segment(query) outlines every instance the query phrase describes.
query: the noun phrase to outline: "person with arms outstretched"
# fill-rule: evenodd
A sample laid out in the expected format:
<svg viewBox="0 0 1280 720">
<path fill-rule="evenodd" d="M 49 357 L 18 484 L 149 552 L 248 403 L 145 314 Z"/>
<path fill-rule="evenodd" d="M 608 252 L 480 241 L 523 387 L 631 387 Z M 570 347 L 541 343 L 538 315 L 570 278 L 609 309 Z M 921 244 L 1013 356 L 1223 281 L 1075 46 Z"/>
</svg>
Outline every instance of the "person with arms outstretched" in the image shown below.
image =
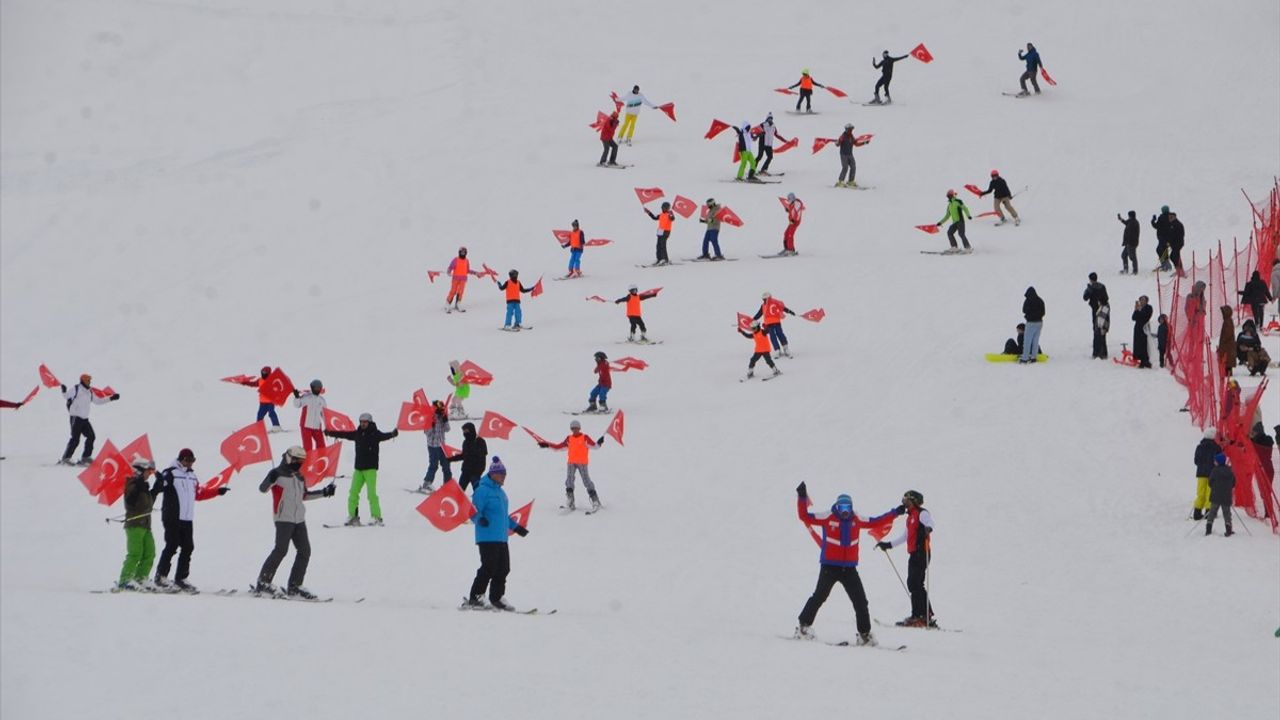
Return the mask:
<svg viewBox="0 0 1280 720">
<path fill-rule="evenodd" d="M 654 214 L 646 208 L 642 208 L 649 217 L 658 222 L 656 241 L 656 255 L 655 266 L 669 265 L 670 261 L 667 251 L 667 243 L 671 235 L 675 218 L 670 202 L 663 202 L 659 214 Z"/>
<path fill-rule="evenodd" d="M 794 84 L 788 87 L 788 90 L 800 87 L 799 96 L 796 104 L 795 111 L 800 112 L 802 103 L 805 105 L 805 112 L 812 113 L 811 100 L 814 87 L 824 88 L 826 87 L 813 79 L 808 68 L 804 68 L 800 79 Z"/>
<path fill-rule="evenodd" d="M 875 86 L 875 96 L 871 104 L 882 104 L 879 95 L 882 86 L 885 93 L 885 100 L 883 104 L 891 104 L 890 85 L 893 75 L 893 67 L 896 62 L 907 58 L 909 55 L 894 57 L 890 55 L 888 51 L 884 50 L 878 63 L 873 57 L 873 68 L 880 69 L 882 74 Z"/>
<path fill-rule="evenodd" d="M 635 85 L 630 93 L 622 98 L 621 101 L 625 109 L 624 118 L 617 137 L 628 146 L 631 146 L 637 119 L 642 105 L 657 109 L 658 107 L 649 101 L 640 91 L 640 86 Z"/>
</svg>

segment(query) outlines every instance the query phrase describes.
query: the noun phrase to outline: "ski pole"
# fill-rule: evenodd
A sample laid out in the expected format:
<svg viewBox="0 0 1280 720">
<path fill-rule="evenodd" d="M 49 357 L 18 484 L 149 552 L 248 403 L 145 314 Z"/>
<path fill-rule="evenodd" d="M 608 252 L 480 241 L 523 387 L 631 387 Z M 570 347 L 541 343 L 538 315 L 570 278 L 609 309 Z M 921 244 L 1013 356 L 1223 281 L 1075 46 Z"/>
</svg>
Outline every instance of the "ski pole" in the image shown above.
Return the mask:
<svg viewBox="0 0 1280 720">
<path fill-rule="evenodd" d="M 1251 531 L 1245 523 L 1237 507 L 1231 506 L 1236 516 L 1238 524 L 1243 527 L 1246 532 L 1249 536 L 1253 536 L 1252 535 Z"/>
<path fill-rule="evenodd" d="M 105 518 L 106 523 L 117 522 L 123 523 L 125 522 L 150 516 L 155 510 L 130 517 L 121 516 L 118 518 Z"/>
<path fill-rule="evenodd" d="M 905 592 L 910 596 L 910 592 L 907 588 L 903 579 L 891 557 L 888 554 L 888 550 L 883 551 L 884 555 L 889 562 L 899 580 Z"/>
</svg>

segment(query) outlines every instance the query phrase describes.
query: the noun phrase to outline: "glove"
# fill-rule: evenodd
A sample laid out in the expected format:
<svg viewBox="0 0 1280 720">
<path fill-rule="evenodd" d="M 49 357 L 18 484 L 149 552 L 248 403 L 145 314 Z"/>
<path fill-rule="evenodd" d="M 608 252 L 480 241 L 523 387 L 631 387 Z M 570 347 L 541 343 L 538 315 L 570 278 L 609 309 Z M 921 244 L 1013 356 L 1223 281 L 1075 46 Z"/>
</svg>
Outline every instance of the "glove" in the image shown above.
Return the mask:
<svg viewBox="0 0 1280 720">
<path fill-rule="evenodd" d="M 490 523 L 487 517 L 481 516 L 476 520 L 477 525 L 481 527 L 488 527 Z"/>
<path fill-rule="evenodd" d="M 602 435 L 596 440 L 597 446 L 601 446 L 604 444 L 605 440 L 605 436 Z"/>
<path fill-rule="evenodd" d="M 66 392 L 67 388 L 65 384 L 61 384 L 63 385 L 60 385 L 61 390 L 64 394 Z"/>
<path fill-rule="evenodd" d="M 293 394 L 295 398 L 300 398 L 300 391 L 295 388 L 293 391 Z"/>
<path fill-rule="evenodd" d="M 539 447 L 544 449 L 550 447 L 549 443 L 548 443 L 544 441 L 541 441 L 537 443 Z"/>
<path fill-rule="evenodd" d="M 807 488 L 806 483 L 802 481 L 796 488 L 797 495 L 801 498 L 807 498 Z"/>
<path fill-rule="evenodd" d="M 905 505 L 899 505 L 892 511 L 897 515 L 901 515 L 905 514 L 906 510 Z"/>
<path fill-rule="evenodd" d="M 524 537 L 528 535 L 529 531 L 525 527 L 517 525 L 514 531 L 518 536 Z"/>
<path fill-rule="evenodd" d="M 876 548 L 881 550 L 886 551 L 892 548 L 892 544 L 889 542 L 882 542 L 884 541 L 876 543 Z"/>
<path fill-rule="evenodd" d="M 226 486 L 217 488 L 217 492 L 219 496 L 223 496 L 229 492 L 230 488 Z"/>
<path fill-rule="evenodd" d="M 115 401 L 119 400 L 120 398 L 120 394 L 118 393 L 114 393 L 114 394 L 110 396 L 110 400 Z"/>
<path fill-rule="evenodd" d="M 333 497 L 336 493 L 336 483 L 331 483 L 323 489 L 322 493 L 324 497 Z"/>
</svg>

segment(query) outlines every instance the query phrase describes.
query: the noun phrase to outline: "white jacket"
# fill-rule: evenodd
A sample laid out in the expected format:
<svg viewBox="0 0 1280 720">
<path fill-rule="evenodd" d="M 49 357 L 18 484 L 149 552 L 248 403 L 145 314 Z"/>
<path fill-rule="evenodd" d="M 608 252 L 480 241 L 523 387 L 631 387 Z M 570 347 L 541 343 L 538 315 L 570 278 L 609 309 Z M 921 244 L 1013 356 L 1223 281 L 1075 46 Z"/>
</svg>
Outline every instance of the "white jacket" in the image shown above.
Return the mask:
<svg viewBox="0 0 1280 720">
<path fill-rule="evenodd" d="M 625 115 L 638 115 L 641 105 L 646 105 L 651 108 L 658 108 L 652 103 L 641 93 L 630 93 L 620 99 L 624 106 Z"/>
<path fill-rule="evenodd" d="M 185 468 L 181 463 L 175 462 L 170 468 L 173 486 L 178 502 L 178 519 L 182 521 L 194 521 L 194 507 L 196 500 L 196 491 L 199 485 L 199 481 L 193 469 Z"/>
<path fill-rule="evenodd" d="M 300 418 L 300 427 L 309 429 L 324 430 L 323 417 L 323 411 L 328 406 L 323 396 L 318 394 L 314 394 L 309 391 L 306 391 L 294 399 L 294 405 L 303 409 Z"/>
<path fill-rule="evenodd" d="M 763 139 L 764 147 L 773 148 L 775 137 L 779 137 L 777 133 L 776 127 L 773 123 L 765 122 L 761 124 L 762 131 L 761 138 Z"/>
<path fill-rule="evenodd" d="M 99 398 L 88 388 L 78 381 L 73 387 L 63 392 L 63 398 L 69 401 L 68 411 L 71 416 L 88 419 L 90 410 L 91 404 L 105 404 L 112 401 L 108 398 Z"/>
</svg>

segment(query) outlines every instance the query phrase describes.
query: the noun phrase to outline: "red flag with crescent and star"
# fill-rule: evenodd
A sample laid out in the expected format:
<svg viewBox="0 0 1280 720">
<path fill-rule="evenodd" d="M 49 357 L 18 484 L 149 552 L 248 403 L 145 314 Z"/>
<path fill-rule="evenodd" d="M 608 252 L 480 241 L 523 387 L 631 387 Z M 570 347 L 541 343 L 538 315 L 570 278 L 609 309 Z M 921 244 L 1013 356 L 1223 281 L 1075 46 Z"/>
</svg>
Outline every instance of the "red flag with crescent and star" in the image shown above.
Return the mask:
<svg viewBox="0 0 1280 720">
<path fill-rule="evenodd" d="M 253 464 L 272 460 L 272 452 L 268 440 L 265 424 L 261 421 L 251 424 L 233 433 L 223 440 L 220 447 L 220 453 L 237 472 L 247 466 Z"/>
<path fill-rule="evenodd" d="M 219 488 L 228 485 L 231 478 L 236 472 L 234 466 L 229 466 L 222 471 L 205 482 L 200 489 L 200 493 L 208 493 L 215 492 Z"/>
<path fill-rule="evenodd" d="M 483 417 L 477 435 L 482 438 L 494 438 L 507 440 L 512 430 L 517 427 L 516 423 L 497 413 L 490 411 L 486 411 Z"/>
<path fill-rule="evenodd" d="M 325 447 L 314 448 L 308 452 L 300 470 L 306 482 L 306 487 L 312 487 L 320 483 L 326 478 L 336 476 L 342 445 L 341 443 L 334 443 Z"/>
<path fill-rule="evenodd" d="M 620 445 L 624 445 L 623 441 L 624 423 L 624 416 L 622 410 L 617 410 L 610 423 L 606 432 L 611 437 L 617 441 Z"/>
<path fill-rule="evenodd" d="M 323 422 L 325 430 L 347 432 L 355 430 L 356 426 L 349 416 L 326 407 L 323 410 Z"/>
<path fill-rule="evenodd" d="M 294 390 L 294 386 L 290 378 L 279 368 L 275 368 L 263 381 L 264 385 L 261 391 L 263 397 L 268 399 L 274 406 L 283 406 Z"/>
<path fill-rule="evenodd" d="M 527 529 L 534 501 L 531 501 L 510 514 L 509 517 L 518 525 Z M 509 529 L 508 537 L 516 533 L 513 529 Z"/>
<path fill-rule="evenodd" d="M 45 364 L 41 364 L 38 369 L 41 380 L 45 387 L 59 387 L 61 384 L 57 377 L 51 372 Z"/>
<path fill-rule="evenodd" d="M 91 465 L 78 474 L 78 478 L 90 494 L 95 496 L 99 494 L 107 481 L 113 480 L 118 476 L 123 480 L 127 475 L 128 462 L 121 457 L 117 449 L 108 439 Z"/>
<path fill-rule="evenodd" d="M 425 431 L 433 425 L 433 415 L 430 406 L 419 404 L 415 402 L 403 402 L 401 408 L 400 414 L 395 428 L 402 431 Z"/>
<path fill-rule="evenodd" d="M 475 512 L 474 506 L 455 480 L 450 480 L 439 489 L 431 494 L 416 507 L 417 511 L 439 530 L 446 532 L 453 530 L 466 522 Z"/>
</svg>

